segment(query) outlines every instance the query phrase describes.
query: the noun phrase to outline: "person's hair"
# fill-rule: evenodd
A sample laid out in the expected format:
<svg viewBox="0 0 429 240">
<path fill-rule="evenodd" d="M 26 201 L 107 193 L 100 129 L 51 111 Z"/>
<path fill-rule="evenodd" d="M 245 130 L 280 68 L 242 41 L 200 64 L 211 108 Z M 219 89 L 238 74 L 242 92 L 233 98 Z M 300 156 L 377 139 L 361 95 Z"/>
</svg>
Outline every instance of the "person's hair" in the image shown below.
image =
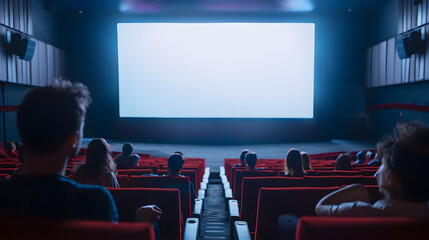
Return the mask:
<svg viewBox="0 0 429 240">
<path fill-rule="evenodd" d="M 102 138 L 96 138 L 91 141 L 88 145 L 85 156 L 85 163 L 77 167 L 75 174 L 85 174 L 89 175 L 90 179 L 97 180 L 100 174 L 105 173 L 112 172 L 116 174 L 116 165 L 113 160 L 112 153 L 110 147 L 106 141 Z"/>
<path fill-rule="evenodd" d="M 377 151 L 380 159 L 384 158 L 384 164 L 396 174 L 400 182 L 403 193 L 408 200 L 414 202 L 427 202 L 429 198 L 429 129 L 425 124 L 417 122 L 400 122 L 397 125 L 393 136 L 388 136 L 377 144 Z"/>
<path fill-rule="evenodd" d="M 301 156 L 303 168 L 303 170 L 311 170 L 310 157 L 308 153 L 306 152 L 301 152 Z"/>
<path fill-rule="evenodd" d="M 300 151 L 297 149 L 293 148 L 288 151 L 288 152 L 286 156 L 284 164 L 285 173 L 290 175 L 293 176 L 303 176 L 305 173 L 303 169 L 302 159 Z"/>
<path fill-rule="evenodd" d="M 183 152 L 179 151 L 175 151 L 174 154 L 178 154 L 182 156 L 184 156 Z"/>
<path fill-rule="evenodd" d="M 247 164 L 249 168 L 254 168 L 257 162 L 257 156 L 255 152 L 248 152 L 245 156 L 245 161 Z"/>
<path fill-rule="evenodd" d="M 69 81 L 56 79 L 51 86 L 36 89 L 28 92 L 18 110 L 17 117 L 17 127 L 26 151 L 37 154 L 44 154 L 54 152 L 59 150 L 69 136 L 80 129 L 81 125 L 84 120 L 87 109 L 92 101 L 87 87 L 80 83 L 72 83 Z"/>
<path fill-rule="evenodd" d="M 351 169 L 351 160 L 349 156 L 345 154 L 340 154 L 337 158 L 335 164 L 335 170 L 343 170 L 350 171 Z"/>
<path fill-rule="evenodd" d="M 245 158 L 246 154 L 250 152 L 250 150 L 248 149 L 243 149 L 240 154 L 240 160 L 243 165 L 245 165 Z"/>
<path fill-rule="evenodd" d="M 363 151 L 359 151 L 356 155 L 356 159 L 359 160 L 360 163 L 364 163 L 366 161 L 366 157 L 364 152 Z"/>
<path fill-rule="evenodd" d="M 168 160 L 168 166 L 170 173 L 177 174 L 181 171 L 182 168 L 184 163 L 184 159 L 182 155 L 178 153 L 175 153 L 169 157 Z"/>
<path fill-rule="evenodd" d="M 125 143 L 122 148 L 122 150 L 123 154 L 128 155 L 132 154 L 133 150 L 133 145 L 130 143 Z"/>
<path fill-rule="evenodd" d="M 5 150 L 10 151 L 11 151 L 11 152 L 16 150 L 16 146 L 14 142 L 7 142 L 5 146 Z"/>
</svg>

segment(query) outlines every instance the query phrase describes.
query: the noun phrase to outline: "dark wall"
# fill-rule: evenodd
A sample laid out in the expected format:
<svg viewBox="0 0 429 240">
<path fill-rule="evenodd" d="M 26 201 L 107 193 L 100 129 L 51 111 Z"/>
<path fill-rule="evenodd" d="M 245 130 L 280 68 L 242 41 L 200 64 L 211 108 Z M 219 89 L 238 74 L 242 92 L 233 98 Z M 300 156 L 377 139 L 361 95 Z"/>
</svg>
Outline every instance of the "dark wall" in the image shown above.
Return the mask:
<svg viewBox="0 0 429 240">
<path fill-rule="evenodd" d="M 365 13 L 359 12 L 335 14 L 331 13 L 305 14 L 263 13 L 174 13 L 173 12 L 126 17 L 107 14 L 94 14 L 70 15 L 66 27 L 68 31 L 66 46 L 71 68 L 70 75 L 71 79 L 84 82 L 89 86 L 94 102 L 87 115 L 85 134 L 91 137 L 103 137 L 121 139 L 138 139 L 142 141 L 162 142 L 227 143 L 302 141 L 338 138 L 359 138 L 364 136 L 363 132 L 355 129 L 364 128 L 365 118 L 364 74 L 365 64 L 365 53 L 369 38 L 365 35 L 368 24 Z M 118 112 L 118 83 L 116 22 L 172 22 L 248 21 L 253 22 L 316 22 L 315 85 L 315 116 L 314 120 L 249 119 L 120 119 Z"/>
<path fill-rule="evenodd" d="M 394 103 L 403 103 L 429 106 L 429 78 L 425 81 L 384 87 L 370 88 L 366 90 L 366 104 L 368 107 L 381 104 Z M 372 140 L 377 140 L 381 138 L 387 133 L 391 133 L 394 127 L 398 121 L 406 121 L 415 120 L 429 123 L 429 114 L 427 113 L 397 109 L 399 110 L 385 110 L 370 112 L 366 116 L 366 138 Z M 394 37 L 398 34 L 399 12 L 399 5 L 398 0 L 392 0 L 385 5 L 373 14 L 374 22 L 372 29 L 370 44 L 372 45 L 377 43 Z"/>
<path fill-rule="evenodd" d="M 52 9 L 48 11 L 44 9 L 44 1 L 38 0 L 32 0 L 32 10 L 33 38 L 60 47 L 64 45 L 64 32 L 67 30 L 63 27 L 64 25 L 60 13 Z M 4 98 L 4 106 L 12 106 L 19 105 L 22 101 L 26 93 L 34 87 L 24 85 L 1 82 L 1 84 L 5 87 Z M 4 119 L 2 114 L 0 114 L 0 122 L 2 125 L 5 118 L 6 130 L 5 132 L 1 126 L 0 128 L 0 141 L 3 142 L 5 138 L 8 141 L 12 141 L 16 142 L 21 140 L 16 126 L 16 112 L 7 112 Z M 3 97 L 2 95 L 1 101 L 3 101 Z M 5 44 L 3 41 L 1 44 Z"/>
</svg>

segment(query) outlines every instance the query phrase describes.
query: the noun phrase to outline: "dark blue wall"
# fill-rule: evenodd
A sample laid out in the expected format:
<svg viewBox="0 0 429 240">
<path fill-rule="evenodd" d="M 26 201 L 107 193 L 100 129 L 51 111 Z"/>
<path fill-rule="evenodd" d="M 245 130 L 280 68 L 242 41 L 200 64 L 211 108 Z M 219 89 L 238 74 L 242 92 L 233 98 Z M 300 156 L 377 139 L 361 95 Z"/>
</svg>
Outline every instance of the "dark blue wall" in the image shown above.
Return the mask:
<svg viewBox="0 0 429 240">
<path fill-rule="evenodd" d="M 370 107 L 375 105 L 391 103 L 403 103 L 429 106 L 429 78 L 426 81 L 399 85 L 367 89 L 366 94 L 366 105 Z M 397 110 L 386 110 L 370 112 L 366 115 L 366 138 L 372 140 L 377 140 L 381 138 L 387 133 L 391 133 L 394 127 L 398 121 L 407 121 L 414 120 L 429 123 L 429 113 L 417 112 L 399 109 Z M 371 36 L 370 44 L 372 45 L 396 36 L 398 28 L 399 5 L 398 0 L 392 0 L 377 11 L 374 12 L 374 25 L 373 29 L 374 33 Z"/>
</svg>

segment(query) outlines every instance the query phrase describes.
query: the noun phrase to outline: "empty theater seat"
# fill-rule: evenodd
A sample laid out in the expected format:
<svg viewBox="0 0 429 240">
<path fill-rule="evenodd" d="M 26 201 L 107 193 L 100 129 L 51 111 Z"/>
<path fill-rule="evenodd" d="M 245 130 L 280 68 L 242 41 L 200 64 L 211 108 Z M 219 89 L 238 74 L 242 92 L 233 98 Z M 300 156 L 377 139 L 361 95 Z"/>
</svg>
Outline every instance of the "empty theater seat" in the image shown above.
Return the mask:
<svg viewBox="0 0 429 240">
<path fill-rule="evenodd" d="M 242 181 L 244 177 L 260 177 L 271 176 L 275 176 L 275 174 L 274 170 L 255 170 L 237 169 L 234 173 L 234 187 L 233 189 L 234 197 L 240 204 L 241 200 L 241 195 Z"/>
<path fill-rule="evenodd" d="M 315 187 L 323 187 L 338 186 L 347 185 L 355 183 L 362 183 L 363 180 L 361 175 L 357 175 L 355 176 L 304 176 L 304 186 Z"/>
</svg>

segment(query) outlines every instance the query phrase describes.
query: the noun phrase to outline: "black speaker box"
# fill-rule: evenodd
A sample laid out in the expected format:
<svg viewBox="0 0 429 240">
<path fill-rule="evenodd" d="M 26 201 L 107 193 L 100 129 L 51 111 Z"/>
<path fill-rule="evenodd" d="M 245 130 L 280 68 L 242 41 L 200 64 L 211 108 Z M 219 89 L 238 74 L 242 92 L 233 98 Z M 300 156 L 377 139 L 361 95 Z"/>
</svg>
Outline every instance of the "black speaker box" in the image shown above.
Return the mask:
<svg viewBox="0 0 429 240">
<path fill-rule="evenodd" d="M 30 39 L 25 37 L 18 33 L 12 33 L 10 45 L 11 51 L 13 54 L 17 55 L 22 59 L 27 61 L 31 61 L 35 52 L 36 42 Z"/>
<path fill-rule="evenodd" d="M 421 30 L 420 29 L 410 33 L 399 36 L 396 39 L 396 47 L 398 54 L 401 59 L 405 59 L 411 57 L 412 54 L 418 53 L 423 51 L 424 49 L 424 41 L 422 38 Z"/>
</svg>

